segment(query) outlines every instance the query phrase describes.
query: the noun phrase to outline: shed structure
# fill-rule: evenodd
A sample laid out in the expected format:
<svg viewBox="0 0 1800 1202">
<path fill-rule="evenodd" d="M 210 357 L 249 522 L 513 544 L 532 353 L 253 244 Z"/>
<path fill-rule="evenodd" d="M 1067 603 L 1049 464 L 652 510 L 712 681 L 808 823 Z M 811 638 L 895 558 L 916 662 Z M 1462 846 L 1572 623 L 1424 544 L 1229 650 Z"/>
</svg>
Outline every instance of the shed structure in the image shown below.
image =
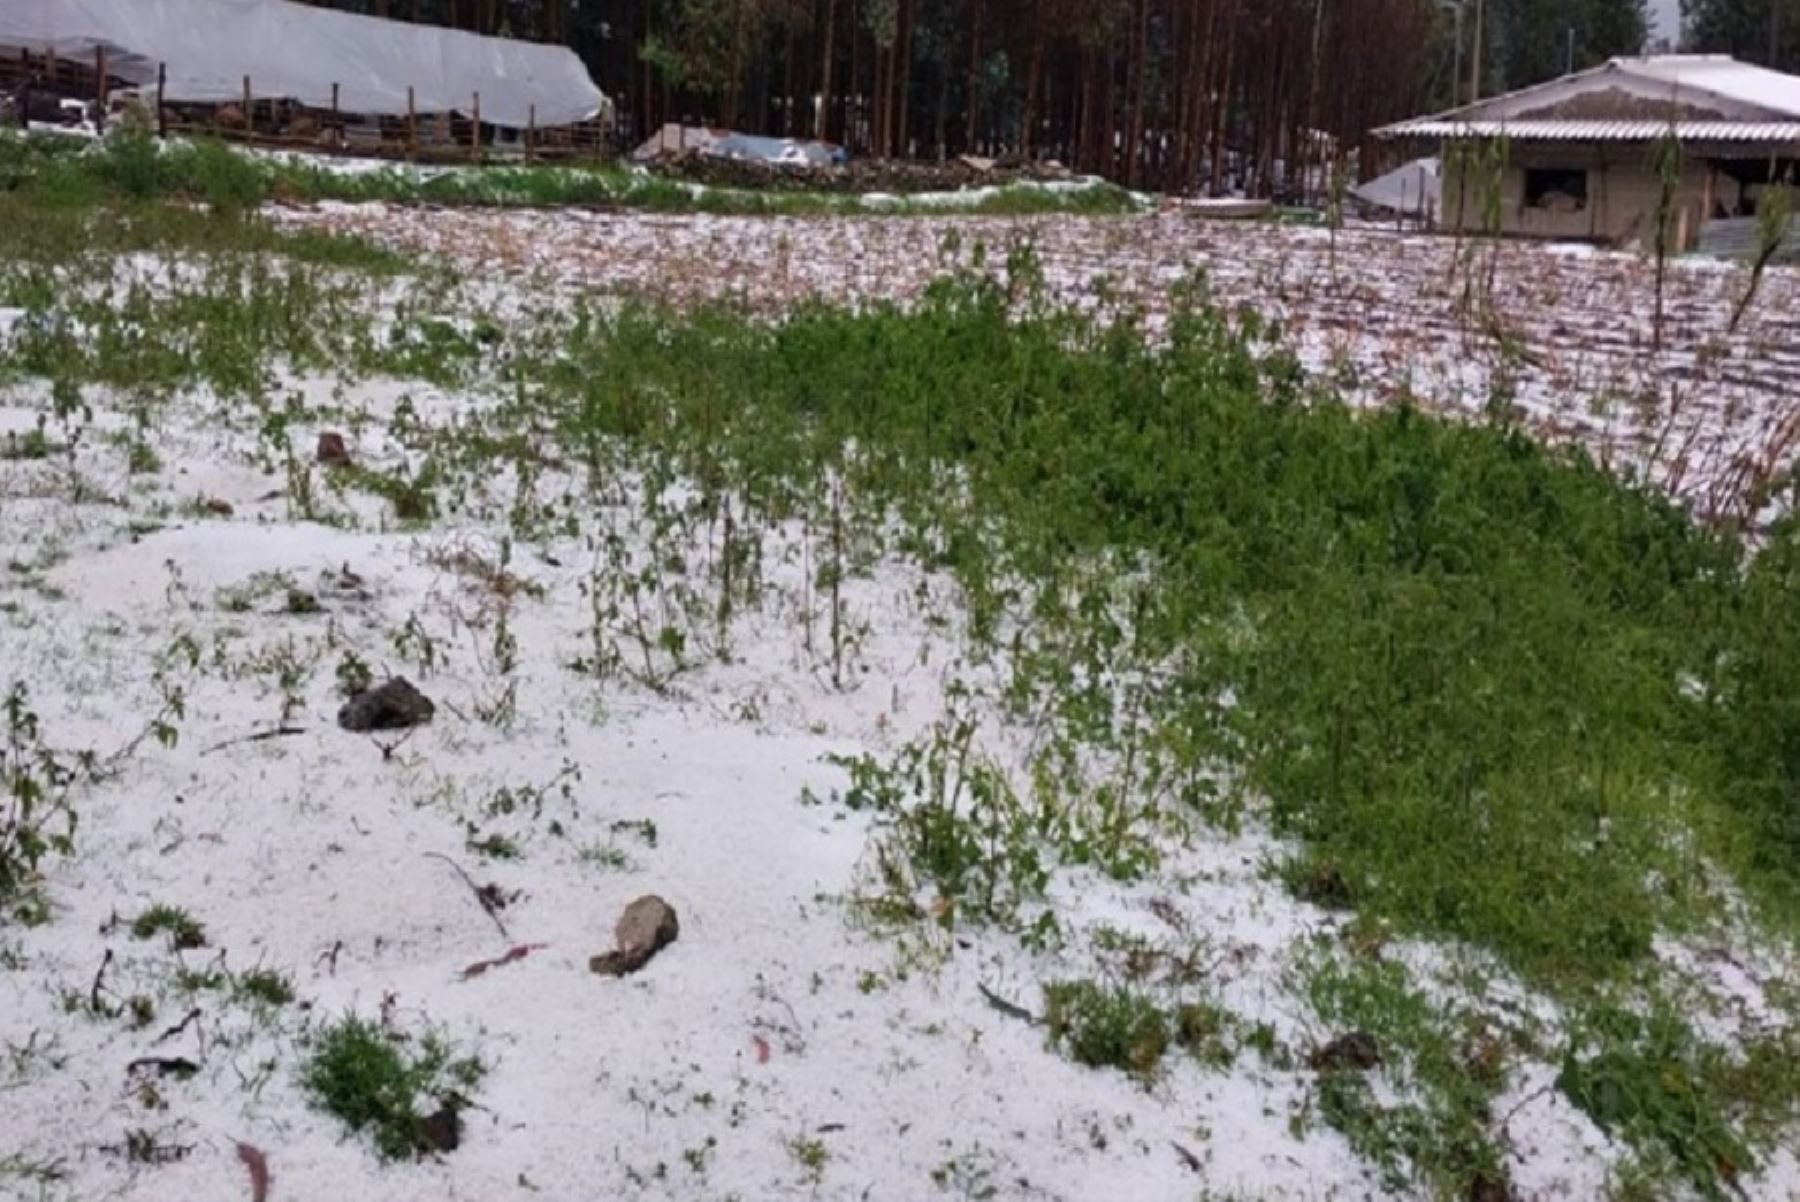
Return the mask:
<svg viewBox="0 0 1800 1202">
<path fill-rule="evenodd" d="M 1718 55 L 1623 57 L 1543 84 L 1376 130 L 1376 137 L 1440 147 L 1442 221 L 1453 229 L 1478 230 L 1490 221 L 1496 184 L 1501 232 L 1512 235 L 1625 244 L 1649 240 L 1656 227 L 1665 170 L 1671 171 L 1672 249 L 1687 250 L 1707 222 L 1751 217 L 1765 191 L 1800 172 L 1800 79 Z M 1670 138 L 1680 154 L 1669 157 Z"/>
</svg>

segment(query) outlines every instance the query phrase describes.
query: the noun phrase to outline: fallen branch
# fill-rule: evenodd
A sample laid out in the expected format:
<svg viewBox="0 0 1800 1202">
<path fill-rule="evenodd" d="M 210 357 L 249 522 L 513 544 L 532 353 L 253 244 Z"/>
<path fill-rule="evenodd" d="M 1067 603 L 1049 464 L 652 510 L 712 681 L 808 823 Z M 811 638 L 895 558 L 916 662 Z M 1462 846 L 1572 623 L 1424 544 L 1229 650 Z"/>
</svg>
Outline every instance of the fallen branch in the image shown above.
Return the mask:
<svg viewBox="0 0 1800 1202">
<path fill-rule="evenodd" d="M 338 958 L 344 947 L 344 942 L 340 939 L 335 941 L 332 947 L 315 959 L 315 966 L 322 963 L 328 963 L 330 976 L 335 977 Z"/>
<path fill-rule="evenodd" d="M 515 946 L 499 957 L 480 961 L 468 966 L 461 971 L 461 979 L 467 981 L 483 974 L 492 969 L 523 959 L 532 952 L 546 948 L 547 944 L 539 943 Z"/>
<path fill-rule="evenodd" d="M 491 893 L 477 884 L 462 867 L 449 857 L 440 853 L 428 852 L 426 857 L 438 859 L 452 867 L 468 886 L 481 908 L 491 919 L 504 939 L 510 940 L 510 935 L 498 913 L 498 908 Z"/>
<path fill-rule="evenodd" d="M 201 751 L 200 755 L 205 756 L 233 746 L 284 737 L 305 734 L 305 728 L 291 725 L 282 725 L 277 727 L 222 741 Z"/>
<path fill-rule="evenodd" d="M 169 1028 L 162 1033 L 153 1041 L 153 1045 L 160 1044 L 174 1038 L 182 1033 L 201 1018 L 202 1012 L 201 1007 L 193 1007 L 177 1025 Z"/>
<path fill-rule="evenodd" d="M 164 1057 L 148 1056 L 135 1059 L 127 1064 L 126 1071 L 128 1076 L 143 1068 L 154 1069 L 159 1077 L 173 1073 L 188 1077 L 199 1072 L 199 1065 L 184 1057 Z"/>
<path fill-rule="evenodd" d="M 114 959 L 114 953 L 111 948 L 106 948 L 102 962 L 94 978 L 90 993 L 90 1004 L 91 1012 L 95 1014 L 104 1013 L 101 997 L 105 973 Z"/>
<path fill-rule="evenodd" d="M 977 983 L 977 988 L 989 1006 L 1005 1016 L 1023 1021 L 1031 1025 L 1041 1025 L 1043 1020 L 1025 1008 L 1000 997 L 983 984 Z"/>
</svg>

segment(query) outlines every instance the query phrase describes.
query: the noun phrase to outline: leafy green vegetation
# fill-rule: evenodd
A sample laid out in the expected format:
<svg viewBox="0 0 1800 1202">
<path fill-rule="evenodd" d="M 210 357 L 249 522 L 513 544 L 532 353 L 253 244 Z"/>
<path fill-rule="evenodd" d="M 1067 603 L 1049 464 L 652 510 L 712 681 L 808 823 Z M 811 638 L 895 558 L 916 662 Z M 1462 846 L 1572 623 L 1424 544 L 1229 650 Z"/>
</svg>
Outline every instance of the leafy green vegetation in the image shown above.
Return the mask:
<svg viewBox="0 0 1800 1202">
<path fill-rule="evenodd" d="M 1626 1138 L 1650 1157 L 1662 1160 L 1708 1199 L 1724 1199 L 1740 1192 L 1736 1179 L 1757 1167 L 1758 1155 L 1745 1133 L 1755 1133 L 1758 1145 L 1779 1137 L 1780 1128 L 1800 1112 L 1800 1082 L 1793 1070 L 1800 1061 L 1800 1043 L 1792 1029 L 1771 1039 L 1755 1038 L 1733 1052 L 1698 1042 L 1679 1013 L 1665 1001 L 1660 1001 L 1645 1015 L 1613 1005 L 1596 1006 L 1586 1014 L 1565 1050 L 1557 1087 L 1609 1134 Z"/>
<path fill-rule="evenodd" d="M 830 505 L 822 481 L 848 480 L 856 539 L 866 541 L 884 514 L 906 522 L 905 547 L 957 576 L 971 607 L 975 638 L 995 644 L 1008 618 L 1028 619 L 1008 646 L 1015 709 L 1050 713 L 1070 741 L 1134 759 L 1135 789 L 1071 779 L 1066 762 L 1045 762 L 1036 782 L 1114 809 L 1103 828 L 1120 839 L 1161 810 L 1218 818 L 1264 799 L 1276 828 L 1304 840 L 1303 875 L 1331 881 L 1353 904 L 1411 930 L 1489 945 L 1538 980 L 1604 979 L 1645 955 L 1652 932 L 1702 922 L 1712 906 L 1703 851 L 1745 868 L 1792 806 L 1768 780 L 1759 807 L 1730 804 L 1723 786 L 1779 764 L 1774 732 L 1744 681 L 1793 671 L 1761 629 L 1789 581 L 1742 571 L 1743 549 L 1729 532 L 1700 529 L 1660 496 L 1624 485 L 1575 453 L 1546 450 L 1513 428 L 1449 425 L 1407 409 L 1360 415 L 1309 389 L 1279 354 L 1259 362 L 1246 332 L 1196 303 L 1176 317 L 1168 347 L 1152 348 L 1130 327 L 1099 330 L 1060 312 L 1014 321 L 1003 284 L 956 284 L 911 313 L 808 310 L 771 329 L 715 312 L 683 320 L 644 309 L 575 323 L 562 360 L 524 367 L 525 382 L 563 416 L 568 443 L 623 438 L 701 478 L 739 487 L 778 512 Z M 1159 688 L 1112 689 L 1140 665 L 1157 670 Z M 1221 791 L 1208 768 L 1223 761 L 1241 767 L 1240 788 Z M 943 870 L 942 840 L 919 842 L 932 873 Z M 1783 886 L 1770 879 L 1757 895 L 1776 905 Z"/>
<path fill-rule="evenodd" d="M 1502 1157 L 1493 1135 L 1491 1105 L 1506 1082 L 1507 1036 L 1476 1015 L 1439 1005 L 1409 983 L 1405 970 L 1394 962 L 1326 960 L 1315 967 L 1307 986 L 1316 1013 L 1331 1031 L 1348 1032 L 1377 1052 L 1384 1073 L 1404 1100 L 1379 1103 L 1369 1081 L 1372 1067 L 1343 1063 L 1330 1046 L 1314 1053 L 1320 1114 L 1363 1155 L 1382 1168 L 1389 1187 L 1402 1190 L 1416 1179 L 1440 1197 L 1480 1197 L 1506 1180 Z"/>
<path fill-rule="evenodd" d="M 1052 1044 L 1065 1046 L 1072 1060 L 1091 1067 L 1114 1067 L 1144 1079 L 1154 1075 L 1172 1039 L 1168 1018 L 1152 999 L 1126 986 L 1107 987 L 1088 980 L 1050 983 L 1043 988 L 1046 1006 L 1045 1024 Z"/>
<path fill-rule="evenodd" d="M 25 683 L 13 681 L 0 705 L 0 856 L 0 905 L 10 905 L 29 891 L 31 880 L 46 854 L 68 855 L 72 852 L 78 816 L 68 795 L 77 779 L 76 766 L 59 757 L 43 740 L 40 718 L 31 705 Z"/>
<path fill-rule="evenodd" d="M 1793 1096 L 1773 1081 L 1791 1032 L 1726 1053 L 1674 1012 L 1642 1018 L 1657 936 L 1705 933 L 1737 912 L 1786 940 L 1800 913 L 1800 526 L 1786 518 L 1753 545 L 1569 450 L 1546 449 L 1505 422 L 1447 424 L 1407 407 L 1356 413 L 1302 373 L 1260 319 L 1211 307 L 1202 279 L 1183 287 L 1165 340 L 1048 305 L 1026 249 L 990 276 L 946 280 L 911 310 L 803 308 L 772 326 L 724 306 L 681 313 L 646 304 L 545 306 L 502 329 L 459 309 L 453 281 L 405 277 L 391 329 L 370 334 L 354 255 L 266 257 L 268 232 L 224 203 L 215 217 L 140 202 L 145 244 L 201 253 L 195 278 L 113 291 L 109 243 L 66 264 L 51 254 L 99 211 L 64 210 L 28 190 L 0 200 L 30 215 L 23 240 L 0 248 L 0 302 L 26 310 L 0 354 L 0 376 L 50 380 L 46 459 L 79 444 L 89 390 L 119 389 L 147 407 L 200 384 L 253 429 L 296 514 L 334 521 L 332 489 L 375 492 L 418 516 L 461 513 L 474 481 L 567 465 L 565 508 L 525 487 L 504 517 L 522 549 L 571 531 L 593 539 L 592 638 L 569 666 L 597 683 L 662 688 L 708 659 L 730 659 L 733 615 L 764 603 L 764 539 L 778 525 L 806 532 L 805 652 L 828 687 L 856 688 L 864 631 L 843 585 L 885 558 L 904 557 L 955 584 L 965 652 L 989 683 L 953 687 L 949 713 L 886 757 L 847 758 L 843 803 L 874 815 L 884 914 L 988 924 L 1049 940 L 1034 906 L 1060 871 L 1133 879 L 1212 825 L 1267 824 L 1285 843 L 1271 871 L 1303 900 L 1355 913 L 1357 928 L 1446 941 L 1561 1002 L 1575 1030 L 1559 1087 L 1599 1123 L 1634 1143 L 1653 1181 L 1713 1189 L 1755 1165 L 1794 1116 Z M 1382 1049 L 1380 1092 L 1368 1070 L 1321 1062 L 1317 1111 L 1394 1181 L 1453 1195 L 1502 1184 L 1492 1108 L 1521 1032 L 1434 1001 L 1394 965 L 1320 966 L 1306 989 L 1329 1033 L 1364 1032 Z M 313 415 L 277 370 L 414 378 L 483 391 L 485 401 L 441 428 L 398 406 L 389 462 L 316 480 L 290 439 Z M 1142 989 L 1076 981 L 1047 989 L 1053 1040 L 1078 1061 L 1149 1075 L 1174 1045 L 1216 1064 L 1231 1053 L 1230 1016 L 1201 1003 L 1167 1010 Z M 983 744 L 983 722 L 996 708 L 1034 732 L 1023 772 Z M 431 636 L 414 623 L 393 637 L 395 656 L 424 675 L 438 663 Z M 642 556 L 592 514 L 635 506 L 654 540 Z M 1291 1062 L 1271 1027 L 1245 1038 L 1271 1065 Z M 517 852 L 511 840 L 470 830 L 482 854 Z M 493 663 L 517 659 L 496 621 Z M 137 168 L 96 192 L 110 206 Z M 708 563 L 682 555 L 704 531 Z M 395 1155 L 417 1150 L 398 1118 Z"/>
<path fill-rule="evenodd" d="M 467 1093 L 477 1086 L 486 1071 L 478 1059 L 454 1056 L 452 1049 L 437 1035 L 427 1035 L 412 1043 L 404 1043 L 374 1023 L 351 1015 L 317 1031 L 301 1080 L 316 1106 L 337 1117 L 354 1133 L 368 1132 L 378 1153 L 389 1161 L 422 1155 L 437 1146 L 431 1135 L 427 1106 L 454 1114 L 468 1105 Z"/>
<path fill-rule="evenodd" d="M 239 997 L 270 1008 L 278 1008 L 293 1002 L 296 997 L 291 978 L 275 970 L 266 968 L 257 968 L 238 974 L 233 980 L 233 993 Z"/>
<path fill-rule="evenodd" d="M 132 920 L 129 929 L 133 939 L 148 940 L 166 934 L 170 946 L 177 950 L 190 950 L 205 946 L 206 936 L 203 924 L 182 908 L 164 904 L 156 904 L 145 910 Z"/>
<path fill-rule="evenodd" d="M 349 173 L 301 156 L 251 156 L 209 139 L 160 143 L 146 135 L 129 133 L 109 138 L 97 152 L 87 152 L 87 143 L 51 137 L 26 139 L 0 132 L 0 193 L 26 182 L 67 202 L 92 201 L 109 194 L 139 201 L 168 196 L 202 203 L 216 214 L 238 218 L 269 199 L 475 206 L 590 206 L 748 216 L 817 216 L 862 214 L 925 215 L 955 212 L 1001 215 L 1070 212 L 1099 216 L 1133 212 L 1139 204 L 1129 192 L 1107 183 L 1060 189 L 1027 182 L 971 193 L 967 199 L 864 198 L 857 195 L 780 188 L 758 189 L 703 187 L 617 167 L 592 165 L 415 167 L 403 165 Z"/>
</svg>

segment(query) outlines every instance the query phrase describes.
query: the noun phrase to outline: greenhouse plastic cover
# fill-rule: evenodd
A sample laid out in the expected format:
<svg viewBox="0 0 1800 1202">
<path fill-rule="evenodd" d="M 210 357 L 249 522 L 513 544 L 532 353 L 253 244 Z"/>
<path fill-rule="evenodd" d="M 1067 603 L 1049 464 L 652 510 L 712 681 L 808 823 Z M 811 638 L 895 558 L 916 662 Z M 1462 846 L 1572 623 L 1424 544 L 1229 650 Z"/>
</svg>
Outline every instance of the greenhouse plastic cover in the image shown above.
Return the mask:
<svg viewBox="0 0 1800 1202">
<path fill-rule="evenodd" d="M 1441 205 L 1440 161 L 1433 156 L 1414 160 L 1353 189 L 1352 194 L 1367 204 L 1390 211 L 1420 214 L 1437 211 Z"/>
<path fill-rule="evenodd" d="M 242 98 L 247 74 L 255 98 L 292 99 L 310 107 L 329 108 L 336 82 L 340 109 L 350 114 L 406 115 L 410 85 L 418 113 L 472 112 L 478 95 L 482 121 L 522 129 L 534 117 L 539 126 L 565 125 L 598 116 L 608 105 L 579 58 L 567 47 L 504 39 L 311 7 L 285 0 L 0 0 L 0 47 L 91 61 L 97 46 L 107 48 L 109 73 L 141 85 L 154 84 L 159 63 L 166 67 L 165 99 L 178 102 L 221 103 Z"/>
</svg>

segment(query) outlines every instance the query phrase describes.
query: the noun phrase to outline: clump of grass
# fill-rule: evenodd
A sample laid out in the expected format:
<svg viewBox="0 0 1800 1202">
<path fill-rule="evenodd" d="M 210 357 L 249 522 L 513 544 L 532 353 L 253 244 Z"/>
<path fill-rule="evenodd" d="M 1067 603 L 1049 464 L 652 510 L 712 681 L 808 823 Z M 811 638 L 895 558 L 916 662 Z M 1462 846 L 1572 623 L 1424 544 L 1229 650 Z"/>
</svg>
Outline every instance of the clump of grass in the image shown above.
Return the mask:
<svg viewBox="0 0 1800 1202">
<path fill-rule="evenodd" d="M 233 991 L 236 996 L 270 1008 L 279 1008 L 292 1002 L 296 996 L 291 979 L 278 971 L 266 968 L 257 968 L 238 974 L 233 981 Z"/>
<path fill-rule="evenodd" d="M 1126 986 L 1108 987 L 1086 979 L 1048 984 L 1043 988 L 1046 1007 L 1045 1022 L 1051 1044 L 1062 1046 L 1073 1060 L 1086 1066 L 1116 1068 L 1145 1080 L 1154 1075 L 1172 1039 L 1168 1016 L 1147 996 Z"/>
<path fill-rule="evenodd" d="M 1173 1043 L 1205 1065 L 1217 1069 L 1228 1069 L 1237 1058 L 1233 1037 L 1236 1025 L 1232 1015 L 1222 1007 L 1209 1001 L 1187 1002 L 1177 1007 L 1172 1018 Z"/>
<path fill-rule="evenodd" d="M 302 1073 L 302 1084 L 316 1106 L 340 1119 L 352 1133 L 368 1132 L 378 1154 L 387 1161 L 416 1157 L 434 1149 L 427 1122 L 433 1110 L 455 1113 L 468 1106 L 468 1092 L 478 1087 L 486 1068 L 474 1057 L 457 1057 L 439 1036 L 427 1035 L 413 1044 L 404 1043 L 374 1023 L 351 1015 L 318 1031 Z"/>
<path fill-rule="evenodd" d="M 129 928 L 132 938 L 147 940 L 166 934 L 170 946 L 176 950 L 191 950 L 206 946 L 205 926 L 184 909 L 166 904 L 156 904 L 145 910 L 133 919 Z"/>
<path fill-rule="evenodd" d="M 416 524 L 428 522 L 436 515 L 438 507 L 436 491 L 439 473 L 434 464 L 426 463 L 414 474 L 399 470 L 383 472 L 353 464 L 340 469 L 346 483 L 385 499 L 392 507 L 395 518 L 403 523 Z"/>
<path fill-rule="evenodd" d="M 788 1143 L 789 1153 L 800 1167 L 807 1181 L 815 1185 L 822 1182 L 825 1168 L 830 1158 L 829 1150 L 822 1141 L 812 1137 L 800 1136 Z"/>
<path fill-rule="evenodd" d="M 478 837 L 472 831 L 466 841 L 468 850 L 489 859 L 510 860 L 519 859 L 522 853 L 518 843 L 513 839 L 497 832 Z"/>
</svg>

